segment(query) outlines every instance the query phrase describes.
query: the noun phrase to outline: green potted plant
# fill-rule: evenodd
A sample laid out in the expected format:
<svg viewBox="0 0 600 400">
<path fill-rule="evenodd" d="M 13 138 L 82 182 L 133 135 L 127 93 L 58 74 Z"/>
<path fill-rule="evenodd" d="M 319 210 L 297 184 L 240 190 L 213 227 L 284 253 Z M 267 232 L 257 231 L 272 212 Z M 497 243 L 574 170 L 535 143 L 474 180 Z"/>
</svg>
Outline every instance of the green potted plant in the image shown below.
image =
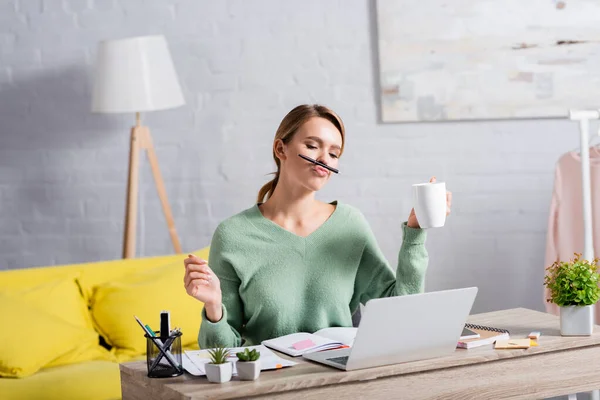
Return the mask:
<svg viewBox="0 0 600 400">
<path fill-rule="evenodd" d="M 260 363 L 260 353 L 255 349 L 250 350 L 247 348 L 242 352 L 237 352 L 236 355 L 239 358 L 236 362 L 236 366 L 238 377 L 242 380 L 256 380 L 259 376 L 261 370 Z"/>
<path fill-rule="evenodd" d="M 598 257 L 591 262 L 581 258 L 581 254 L 575 253 L 575 258 L 567 262 L 557 261 L 546 269 L 547 273 L 544 279 L 544 285 L 550 290 L 550 297 L 546 300 L 560 306 L 560 322 L 561 336 L 582 336 L 591 335 L 593 331 L 594 317 L 593 307 L 600 297 L 600 290 L 598 283 L 600 276 L 598 272 Z"/>
<path fill-rule="evenodd" d="M 210 362 L 205 364 L 205 368 L 207 377 L 210 382 L 220 383 L 231 381 L 233 366 L 231 361 L 227 361 L 230 354 L 230 350 L 224 347 L 218 346 L 208 350 L 210 357 Z"/>
</svg>

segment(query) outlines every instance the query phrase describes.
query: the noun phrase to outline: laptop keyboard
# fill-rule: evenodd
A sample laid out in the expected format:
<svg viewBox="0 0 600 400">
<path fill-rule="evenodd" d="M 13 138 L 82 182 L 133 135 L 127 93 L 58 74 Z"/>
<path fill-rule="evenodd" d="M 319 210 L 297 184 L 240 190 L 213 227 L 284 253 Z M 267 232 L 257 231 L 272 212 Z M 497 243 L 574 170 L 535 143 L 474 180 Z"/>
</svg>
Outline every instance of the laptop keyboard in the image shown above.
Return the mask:
<svg viewBox="0 0 600 400">
<path fill-rule="evenodd" d="M 326 360 L 334 362 L 339 364 L 346 365 L 348 360 L 349 356 L 344 356 L 340 357 L 329 358 Z"/>
</svg>

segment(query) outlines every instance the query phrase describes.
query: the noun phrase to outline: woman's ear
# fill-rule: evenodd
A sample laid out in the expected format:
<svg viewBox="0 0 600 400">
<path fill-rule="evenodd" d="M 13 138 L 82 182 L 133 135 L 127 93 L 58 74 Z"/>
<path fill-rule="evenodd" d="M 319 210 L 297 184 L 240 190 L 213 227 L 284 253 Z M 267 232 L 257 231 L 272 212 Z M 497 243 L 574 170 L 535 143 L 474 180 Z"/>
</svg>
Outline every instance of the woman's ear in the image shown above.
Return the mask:
<svg viewBox="0 0 600 400">
<path fill-rule="evenodd" d="M 274 143 L 274 152 L 277 157 L 281 160 L 285 160 L 287 157 L 286 153 L 287 147 L 283 142 L 281 139 L 277 139 Z"/>
</svg>

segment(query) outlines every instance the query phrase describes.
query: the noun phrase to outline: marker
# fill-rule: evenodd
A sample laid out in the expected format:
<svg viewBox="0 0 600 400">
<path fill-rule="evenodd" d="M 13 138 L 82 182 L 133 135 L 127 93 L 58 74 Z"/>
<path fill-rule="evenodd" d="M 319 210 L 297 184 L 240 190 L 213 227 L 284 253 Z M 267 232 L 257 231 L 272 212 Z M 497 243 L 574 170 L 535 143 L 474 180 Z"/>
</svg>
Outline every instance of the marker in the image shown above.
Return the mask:
<svg viewBox="0 0 600 400">
<path fill-rule="evenodd" d="M 162 310 L 160 316 L 160 334 L 161 340 L 165 341 L 169 336 L 170 334 L 170 313 L 167 311 Z"/>
<path fill-rule="evenodd" d="M 155 332 L 151 329 L 149 325 L 146 324 L 145 326 L 149 332 L 150 336 L 155 337 L 156 337 L 156 336 Z"/>
</svg>

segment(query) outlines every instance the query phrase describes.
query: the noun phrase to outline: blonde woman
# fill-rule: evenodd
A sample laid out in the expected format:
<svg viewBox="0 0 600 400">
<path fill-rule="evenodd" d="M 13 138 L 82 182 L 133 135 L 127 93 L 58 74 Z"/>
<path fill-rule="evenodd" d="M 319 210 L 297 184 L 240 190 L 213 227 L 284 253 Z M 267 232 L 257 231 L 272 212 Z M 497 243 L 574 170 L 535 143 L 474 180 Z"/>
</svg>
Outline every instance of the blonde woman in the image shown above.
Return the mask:
<svg viewBox="0 0 600 400">
<path fill-rule="evenodd" d="M 198 338 L 200 348 L 218 345 L 233 347 L 260 344 L 263 340 L 301 331 L 313 332 L 325 327 L 352 326 L 352 315 L 359 305 L 373 298 L 402 295 L 422 292 L 428 259 L 425 243 L 426 234 L 420 227 L 413 209 L 403 225 L 403 237 L 395 276 L 379 247 L 367 221 L 360 211 L 352 206 L 335 201 L 328 203 L 317 201 L 314 194 L 330 180 L 332 171 L 298 156 L 304 155 L 336 170 L 344 148 L 345 132 L 342 120 L 330 109 L 321 105 L 301 105 L 290 111 L 283 119 L 276 133 L 273 145 L 273 155 L 277 168 L 274 179 L 261 188 L 255 205 L 221 222 L 213 235 L 208 262 L 192 255 L 185 259 L 184 285 L 188 294 L 204 303 L 202 326 Z M 451 195 L 447 193 L 447 213 L 450 213 Z"/>
</svg>

